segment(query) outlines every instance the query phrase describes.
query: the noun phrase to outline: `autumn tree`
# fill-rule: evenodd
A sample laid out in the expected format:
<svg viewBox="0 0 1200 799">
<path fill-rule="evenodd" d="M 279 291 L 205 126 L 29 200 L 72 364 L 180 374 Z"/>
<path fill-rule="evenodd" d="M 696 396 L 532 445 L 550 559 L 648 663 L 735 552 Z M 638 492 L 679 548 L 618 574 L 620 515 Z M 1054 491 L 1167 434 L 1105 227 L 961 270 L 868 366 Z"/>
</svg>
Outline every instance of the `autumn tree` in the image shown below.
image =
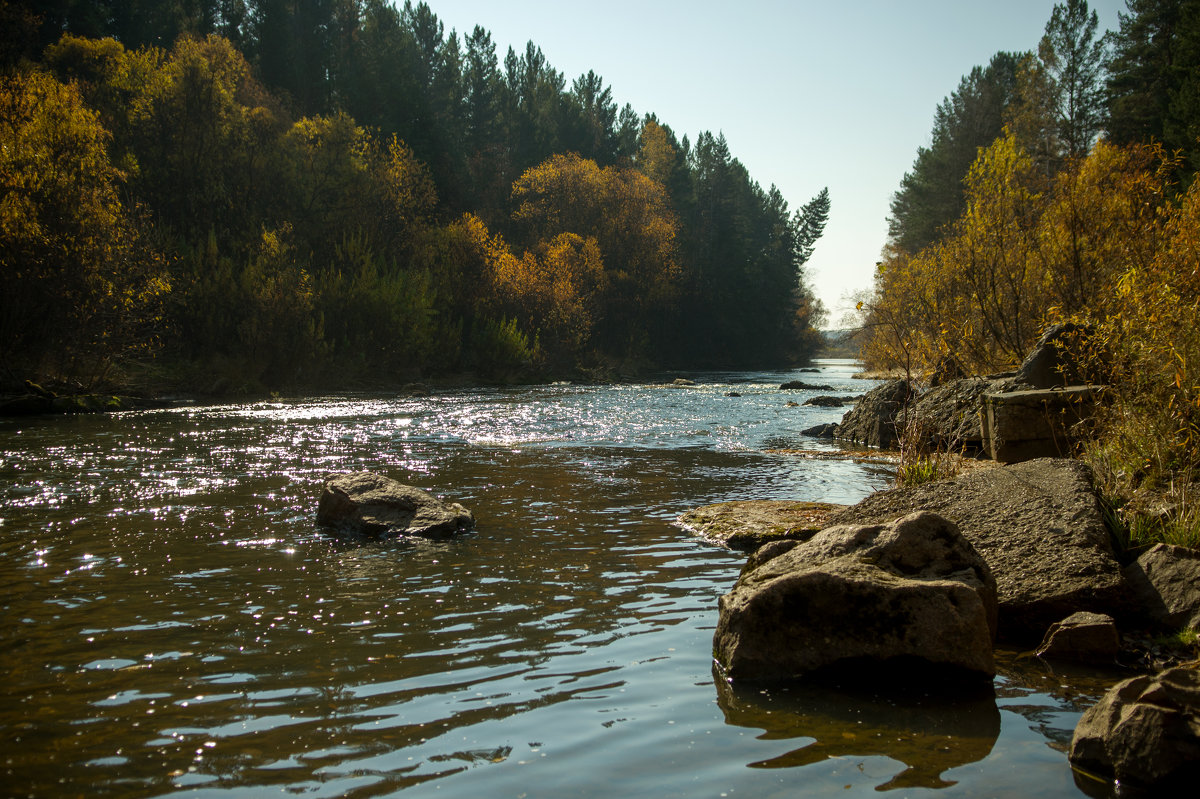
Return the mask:
<svg viewBox="0 0 1200 799">
<path fill-rule="evenodd" d="M 635 169 L 618 167 L 600 168 L 596 163 L 573 154 L 555 156 L 538 166 L 527 170 L 513 186 L 514 218 L 525 228 L 527 240 L 543 248 L 561 234 L 570 233 L 596 242 L 604 264 L 604 290 L 596 297 L 597 334 L 601 348 L 621 352 L 658 326 L 655 319 L 672 299 L 679 272 L 676 252 L 677 222 L 663 187 Z"/>
<path fill-rule="evenodd" d="M 0 77 L 0 183 L 0 264 L 5 288 L 0 297 L 0 347 L 6 373 L 92 379 L 104 376 L 112 362 L 150 344 L 161 329 L 161 303 L 169 288 L 164 258 L 154 246 L 148 223 L 138 208 L 125 205 L 120 198 L 124 176 L 110 161 L 107 150 L 109 136 L 96 113 L 85 106 L 76 87 L 63 84 L 41 71 Z"/>
</svg>

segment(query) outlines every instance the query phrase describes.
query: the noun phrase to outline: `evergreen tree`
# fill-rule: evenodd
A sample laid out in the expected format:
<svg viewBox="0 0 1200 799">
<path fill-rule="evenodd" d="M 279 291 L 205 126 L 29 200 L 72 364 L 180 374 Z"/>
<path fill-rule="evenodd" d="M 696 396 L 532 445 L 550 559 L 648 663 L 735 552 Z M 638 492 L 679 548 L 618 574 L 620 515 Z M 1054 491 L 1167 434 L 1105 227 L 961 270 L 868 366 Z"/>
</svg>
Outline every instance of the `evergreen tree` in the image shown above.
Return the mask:
<svg viewBox="0 0 1200 799">
<path fill-rule="evenodd" d="M 1087 154 L 1103 128 L 1105 67 L 1108 37 L 1098 34 L 1098 16 L 1094 10 L 1090 12 L 1086 0 L 1068 0 L 1065 4 L 1055 5 L 1038 50 L 1038 57 L 1051 91 L 1055 128 L 1061 156 L 1077 158 Z"/>
<path fill-rule="evenodd" d="M 1015 98 L 1018 71 L 1022 55 L 1000 51 L 994 56 L 986 68 L 976 67 L 960 81 L 958 88 L 939 105 L 936 112 L 930 147 L 919 147 L 912 169 L 904 175 L 899 189 L 893 197 L 890 208 L 889 233 L 893 245 L 909 252 L 916 252 L 939 239 L 948 225 L 960 216 L 965 207 L 962 181 L 981 148 L 988 145 L 1002 133 L 1008 111 Z"/>
<path fill-rule="evenodd" d="M 1107 86 L 1110 137 L 1117 143 L 1160 141 L 1171 151 L 1182 151 L 1188 159 L 1192 170 L 1200 167 L 1200 101 L 1200 0 L 1128 0 L 1129 14 L 1119 14 L 1120 27 L 1115 36 Z"/>
</svg>

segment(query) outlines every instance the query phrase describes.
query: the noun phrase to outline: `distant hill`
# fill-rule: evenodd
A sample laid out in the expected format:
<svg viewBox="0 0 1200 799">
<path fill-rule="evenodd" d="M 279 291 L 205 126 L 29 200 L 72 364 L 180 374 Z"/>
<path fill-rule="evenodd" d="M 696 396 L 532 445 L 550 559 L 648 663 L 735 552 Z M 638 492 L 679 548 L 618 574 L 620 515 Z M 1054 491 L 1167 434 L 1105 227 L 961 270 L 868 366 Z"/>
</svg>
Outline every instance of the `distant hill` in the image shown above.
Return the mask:
<svg viewBox="0 0 1200 799">
<path fill-rule="evenodd" d="M 822 342 L 817 351 L 815 357 L 822 358 L 855 358 L 859 357 L 860 344 L 857 335 L 860 331 L 856 328 L 851 329 L 821 330 Z"/>
</svg>

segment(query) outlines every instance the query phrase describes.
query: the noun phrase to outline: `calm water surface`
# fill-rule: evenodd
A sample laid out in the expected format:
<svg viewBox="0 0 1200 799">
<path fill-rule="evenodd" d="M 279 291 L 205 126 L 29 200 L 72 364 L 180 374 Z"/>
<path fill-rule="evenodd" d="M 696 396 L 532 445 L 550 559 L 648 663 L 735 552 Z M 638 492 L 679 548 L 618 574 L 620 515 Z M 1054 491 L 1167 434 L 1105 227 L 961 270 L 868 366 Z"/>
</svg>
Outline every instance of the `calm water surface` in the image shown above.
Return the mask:
<svg viewBox="0 0 1200 799">
<path fill-rule="evenodd" d="M 891 480 L 885 466 L 850 459 L 826 460 L 776 450 L 832 447 L 799 436 L 801 428 L 841 418 L 842 410 L 786 406 L 816 393 L 861 393 L 872 384 L 852 379 L 849 362 L 826 362 L 820 373 L 694 374 L 697 386 L 565 386 L 440 392 L 428 398 L 334 397 L 101 416 L 0 420 L 0 793 L 15 796 L 181 796 L 718 797 L 871 796 L 890 788 L 905 796 L 1081 796 L 1062 751 L 1079 714 L 1104 689 L 1104 677 L 1056 674 L 1026 660 L 1010 659 L 986 701 L 886 700 L 813 690 L 746 691 L 714 678 L 710 658 L 717 598 L 731 587 L 744 558 L 697 542 L 671 521 L 692 506 L 734 499 L 802 499 L 853 502 Z M 360 469 L 379 471 L 465 504 L 476 512 L 478 530 L 457 541 L 341 544 L 314 526 L 315 504 L 325 475 Z M 789 378 L 832 384 L 836 391 L 779 391 Z"/>
</svg>

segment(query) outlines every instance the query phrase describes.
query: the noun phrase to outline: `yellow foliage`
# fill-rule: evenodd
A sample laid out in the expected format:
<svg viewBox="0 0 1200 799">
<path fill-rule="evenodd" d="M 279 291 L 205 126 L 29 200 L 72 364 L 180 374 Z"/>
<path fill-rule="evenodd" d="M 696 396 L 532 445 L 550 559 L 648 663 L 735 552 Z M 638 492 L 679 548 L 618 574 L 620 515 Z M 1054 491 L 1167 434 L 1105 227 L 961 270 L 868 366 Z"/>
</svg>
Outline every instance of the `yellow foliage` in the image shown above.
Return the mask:
<svg viewBox="0 0 1200 799">
<path fill-rule="evenodd" d="M 594 162 L 571 154 L 557 155 L 527 171 L 513 184 L 513 200 L 519 205 L 513 217 L 530 231 L 538 259 L 543 259 L 553 252 L 563 252 L 561 234 L 575 234 L 579 241 L 593 241 L 599 255 L 593 262 L 603 264 L 604 279 L 598 282 L 591 311 L 607 342 L 624 341 L 650 314 L 670 301 L 676 291 L 680 272 L 676 254 L 677 221 L 663 185 L 635 169 L 618 167 L 601 168 Z"/>
<path fill-rule="evenodd" d="M 981 152 L 965 180 L 967 210 L 942 241 L 912 256 L 898 251 L 888 252 L 877 276 L 874 297 L 864 304 L 872 331 L 866 355 L 876 366 L 907 366 L 924 370 L 948 359 L 969 371 L 984 373 L 1011 367 L 1023 357 L 1048 322 L 1117 307 L 1120 301 L 1112 289 L 1122 285 L 1121 276 L 1133 266 L 1150 262 L 1156 250 L 1158 210 L 1166 194 L 1169 162 L 1153 147 L 1118 148 L 1101 141 L 1087 158 L 1070 163 L 1052 179 L 1048 179 L 1010 133 Z"/>
<path fill-rule="evenodd" d="M 75 85 L 65 85 L 43 72 L 0 76 L 0 209 L 0 278 L 4 286 L 0 301 L 0 352 L 6 361 L 21 359 L 23 370 L 84 371 L 90 375 L 108 359 L 151 337 L 145 329 L 158 319 L 157 303 L 168 290 L 163 257 L 146 246 L 143 233 L 144 221 L 122 205 L 118 191 L 124 175 L 110 163 L 107 150 L 109 136 L 96 113 L 85 106 Z"/>
</svg>

